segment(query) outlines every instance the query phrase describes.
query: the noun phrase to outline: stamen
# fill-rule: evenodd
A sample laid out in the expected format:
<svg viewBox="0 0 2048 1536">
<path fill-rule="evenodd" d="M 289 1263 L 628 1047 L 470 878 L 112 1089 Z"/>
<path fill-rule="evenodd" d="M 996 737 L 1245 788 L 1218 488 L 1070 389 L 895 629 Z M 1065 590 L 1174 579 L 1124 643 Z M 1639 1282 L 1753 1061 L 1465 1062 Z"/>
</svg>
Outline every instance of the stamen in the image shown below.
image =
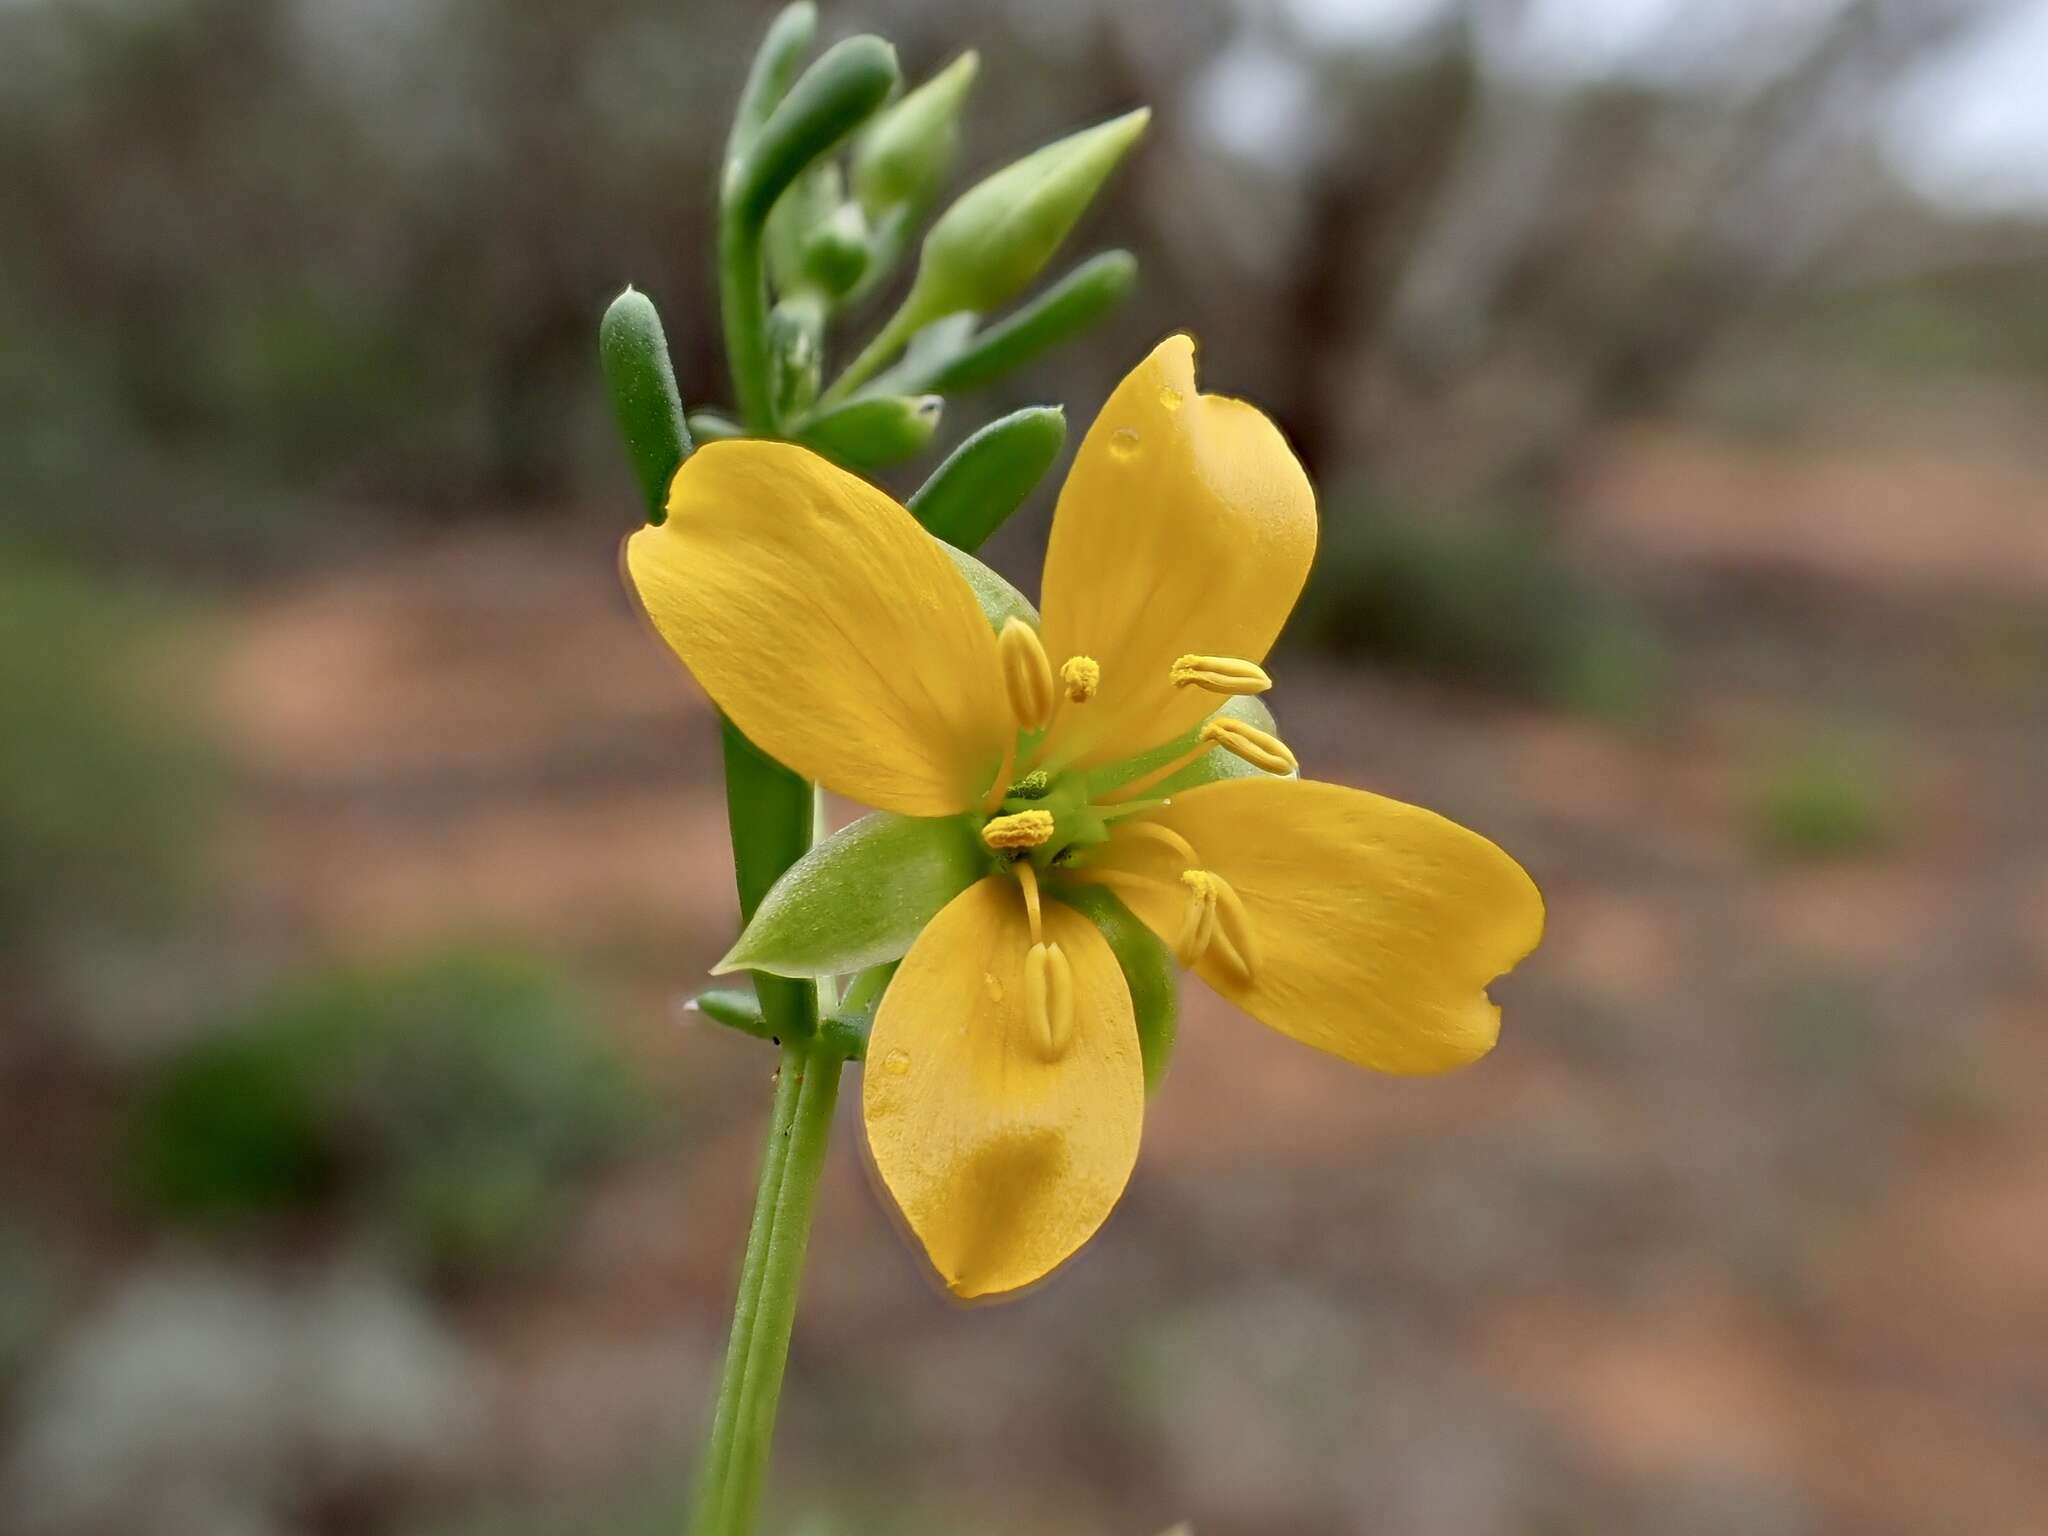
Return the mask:
<svg viewBox="0 0 2048 1536">
<path fill-rule="evenodd" d="M 1022 888 L 1026 904 L 1030 935 L 1034 945 L 1042 941 L 1042 914 L 1040 893 L 1036 870 L 1027 859 L 1014 864 L 1012 868 Z"/>
<path fill-rule="evenodd" d="M 1005 688 L 1013 717 L 1021 731 L 1042 730 L 1051 717 L 1055 702 L 1051 667 L 1035 629 L 1015 616 L 1006 619 L 997 640 Z"/>
<path fill-rule="evenodd" d="M 1065 1055 L 1071 1044 L 1074 1031 L 1074 990 L 1071 966 L 1059 944 L 1035 942 L 1027 953 L 1024 972 L 1026 1017 L 1032 1041 L 1044 1061 L 1055 1062 Z"/>
<path fill-rule="evenodd" d="M 1217 900 L 1211 877 L 1203 870 L 1188 870 L 1181 875 L 1181 883 L 1190 891 L 1190 898 L 1175 946 L 1176 957 L 1184 967 L 1192 969 L 1200 963 L 1215 935 L 1217 916 Z"/>
<path fill-rule="evenodd" d="M 1085 878 L 1113 890 L 1173 894 L 1173 887 L 1162 879 L 1125 870 L 1089 867 L 1085 871 Z"/>
<path fill-rule="evenodd" d="M 1059 675 L 1067 701 L 1077 704 L 1086 703 L 1094 697 L 1098 690 L 1101 678 L 1101 668 L 1096 660 L 1083 654 L 1068 658 L 1061 666 Z"/>
<path fill-rule="evenodd" d="M 1297 772 L 1299 764 L 1293 753 L 1275 735 L 1240 720 L 1218 715 L 1205 725 L 1201 734 L 1204 740 L 1223 747 L 1235 755 L 1268 773 L 1285 776 Z"/>
<path fill-rule="evenodd" d="M 1133 822 L 1126 830 L 1130 836 L 1150 840 L 1167 848 L 1179 858 L 1184 868 L 1196 866 L 1201 862 L 1191 844 L 1182 835 L 1156 821 Z"/>
<path fill-rule="evenodd" d="M 980 835 L 987 846 L 995 850 L 1021 850 L 1039 847 L 1051 840 L 1055 830 L 1055 819 L 1052 813 L 1043 810 L 1031 809 L 993 818 L 982 827 Z"/>
<path fill-rule="evenodd" d="M 1248 914 L 1239 896 L 1223 877 L 1205 869 L 1188 869 L 1180 880 L 1190 896 L 1174 951 L 1181 964 L 1192 969 L 1212 957 L 1241 984 L 1249 984 L 1256 973 L 1258 962 Z"/>
<path fill-rule="evenodd" d="M 1189 654 L 1180 657 L 1170 666 L 1169 679 L 1174 686 L 1197 686 L 1214 693 L 1237 696 L 1261 694 L 1272 687 L 1270 676 L 1257 664 L 1243 659 Z"/>
</svg>

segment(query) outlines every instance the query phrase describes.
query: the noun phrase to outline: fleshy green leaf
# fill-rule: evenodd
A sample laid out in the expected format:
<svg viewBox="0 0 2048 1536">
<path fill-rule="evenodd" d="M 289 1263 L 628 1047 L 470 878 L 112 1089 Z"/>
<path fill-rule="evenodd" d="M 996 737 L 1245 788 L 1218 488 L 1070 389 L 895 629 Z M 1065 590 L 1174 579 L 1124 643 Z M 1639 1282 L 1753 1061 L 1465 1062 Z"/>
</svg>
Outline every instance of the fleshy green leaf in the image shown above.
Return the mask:
<svg viewBox="0 0 2048 1536">
<path fill-rule="evenodd" d="M 1066 427 L 1063 411 L 1056 407 L 1028 407 L 989 423 L 960 444 L 909 499 L 907 507 L 929 531 L 952 546 L 968 552 L 978 548 L 1028 496 L 1056 460 L 1064 442 Z"/>
<path fill-rule="evenodd" d="M 600 359 L 613 409 L 646 502 L 648 522 L 659 525 L 665 518 L 667 490 L 675 470 L 693 448 L 658 312 L 648 297 L 629 286 L 608 308 L 600 325 Z"/>
<path fill-rule="evenodd" d="M 989 855 L 966 818 L 917 818 L 875 812 L 810 849 L 768 891 L 737 943 L 713 970 L 717 975 L 744 968 L 795 979 L 848 973 L 901 957 L 928 921 L 959 892 L 990 869 Z"/>
<path fill-rule="evenodd" d="M 1010 314 L 969 337 L 958 338 L 943 352 L 932 350 L 921 357 L 913 344 L 902 362 L 870 386 L 901 393 L 926 389 L 948 395 L 974 388 L 1015 369 L 1089 328 L 1128 297 L 1135 287 L 1137 261 L 1127 250 L 1110 250 L 1091 258 Z M 927 326 L 925 335 L 947 322 Z"/>
<path fill-rule="evenodd" d="M 862 35 L 838 43 L 805 70 L 770 113 L 742 154 L 729 164 L 725 199 L 728 218 L 759 225 L 798 175 L 856 129 L 885 101 L 899 80 L 894 50 L 880 38 Z"/>
<path fill-rule="evenodd" d="M 786 94 L 815 36 L 817 12 L 810 0 L 798 0 L 778 13 L 765 33 L 749 71 L 737 105 L 727 148 L 728 173 L 744 156 L 772 112 Z"/>
<path fill-rule="evenodd" d="M 1103 934 L 1119 964 L 1129 989 L 1136 1021 L 1147 1093 L 1155 1091 L 1164 1075 L 1177 1035 L 1179 988 L 1177 967 L 1170 951 L 1110 890 L 1098 884 L 1056 886 L 1052 894 L 1088 917 Z"/>
<path fill-rule="evenodd" d="M 866 397 L 819 412 L 798 428 L 794 439 L 843 467 L 857 471 L 885 468 L 917 453 L 929 444 L 942 414 L 943 400 L 934 394 L 914 397 L 890 396 Z"/>
</svg>

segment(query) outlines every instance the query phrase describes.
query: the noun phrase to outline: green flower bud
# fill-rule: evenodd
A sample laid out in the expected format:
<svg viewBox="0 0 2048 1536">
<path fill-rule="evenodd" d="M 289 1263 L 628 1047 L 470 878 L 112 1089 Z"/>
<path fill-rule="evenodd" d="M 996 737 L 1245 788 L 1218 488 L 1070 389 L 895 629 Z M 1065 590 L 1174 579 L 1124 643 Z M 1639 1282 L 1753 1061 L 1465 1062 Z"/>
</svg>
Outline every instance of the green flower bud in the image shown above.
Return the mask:
<svg viewBox="0 0 2048 1536">
<path fill-rule="evenodd" d="M 767 893 L 731 951 L 714 968 L 714 975 L 744 969 L 795 978 L 845 974 L 902 957 L 918 934 L 947 902 L 990 869 L 988 855 L 968 820 L 959 817 L 917 818 L 875 812 L 824 840 L 795 862 Z"/>
<path fill-rule="evenodd" d="M 885 101 L 899 79 L 893 48 L 877 37 L 856 35 L 832 47 L 806 70 L 772 111 L 742 155 L 728 166 L 724 195 L 727 217 L 744 222 L 761 223 L 780 197 L 806 168 L 850 134 Z"/>
<path fill-rule="evenodd" d="M 1049 144 L 991 175 L 961 196 L 933 225 L 923 244 L 918 273 L 904 307 L 915 326 L 959 309 L 985 313 L 1011 300 L 1043 269 L 1110 173 L 1141 134 L 1149 120 L 1149 109 L 1141 109 Z"/>
<path fill-rule="evenodd" d="M 1176 963 L 1170 951 L 1113 893 L 1101 885 L 1062 885 L 1053 889 L 1055 897 L 1088 917 L 1103 934 L 1122 971 L 1131 997 L 1137 1028 L 1146 1093 L 1155 1092 L 1166 1070 L 1177 1035 L 1179 989 Z"/>
<path fill-rule="evenodd" d="M 799 280 L 832 298 L 839 298 L 851 290 L 865 271 L 870 256 L 869 231 L 866 219 L 858 203 L 844 203 L 812 227 L 802 243 L 799 260 Z"/>
<path fill-rule="evenodd" d="M 804 247 L 812 232 L 845 202 L 842 171 L 833 160 L 817 161 L 796 178 L 775 204 L 764 229 L 764 251 L 773 285 L 781 293 L 812 286 L 804 274 Z"/>
<path fill-rule="evenodd" d="M 920 205 L 933 195 L 949 171 L 958 147 L 958 120 L 978 70 L 978 55 L 971 50 L 878 116 L 854 150 L 852 173 L 854 193 L 871 218 L 896 205 Z"/>
<path fill-rule="evenodd" d="M 659 525 L 665 518 L 668 485 L 692 444 L 658 312 L 648 297 L 629 286 L 608 308 L 600 324 L 600 360 L 614 413 L 646 502 L 648 522 Z"/>
<path fill-rule="evenodd" d="M 960 444 L 909 499 L 908 508 L 933 535 L 961 550 L 976 550 L 1022 503 L 1053 464 L 1063 446 L 1066 428 L 1063 412 L 1057 407 L 1028 407 L 989 423 Z"/>
<path fill-rule="evenodd" d="M 938 396 L 869 396 L 816 414 L 796 432 L 796 440 L 845 468 L 862 472 L 887 467 L 915 454 L 928 445 L 939 423 L 944 401 Z"/>
</svg>

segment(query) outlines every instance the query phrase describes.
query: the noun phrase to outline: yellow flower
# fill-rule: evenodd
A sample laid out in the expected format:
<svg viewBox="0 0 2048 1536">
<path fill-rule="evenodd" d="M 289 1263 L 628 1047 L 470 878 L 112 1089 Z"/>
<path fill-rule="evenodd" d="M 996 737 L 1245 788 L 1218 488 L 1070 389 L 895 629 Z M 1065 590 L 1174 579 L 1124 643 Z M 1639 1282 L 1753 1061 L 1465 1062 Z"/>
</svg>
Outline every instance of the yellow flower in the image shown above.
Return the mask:
<svg viewBox="0 0 2048 1536">
<path fill-rule="evenodd" d="M 799 447 L 757 440 L 707 444 L 674 477 L 667 521 L 631 537 L 627 566 L 652 620 L 717 703 L 764 751 L 843 796 L 912 817 L 968 816 L 981 828 L 990 870 L 942 908 L 910 947 L 875 1016 L 862 1092 L 867 1135 L 881 1177 L 949 1289 L 964 1297 L 1010 1291 L 1045 1276 L 1095 1233 L 1123 1191 L 1137 1154 L 1145 1094 L 1129 989 L 1105 938 L 1061 893 L 1087 883 L 1106 886 L 1212 987 L 1265 1025 L 1362 1066 L 1393 1073 L 1435 1073 L 1478 1058 L 1495 1044 L 1500 1018 L 1485 989 L 1540 941 L 1543 902 L 1524 870 L 1492 843 L 1428 811 L 1347 787 L 1298 780 L 1285 744 L 1223 703 L 1269 685 L 1260 666 L 1307 578 L 1317 534 L 1313 490 L 1278 430 L 1249 404 L 1196 392 L 1190 339 L 1168 339 L 1119 384 L 1082 444 L 1059 499 L 1043 573 L 1043 623 L 991 626 L 951 557 L 891 498 Z M 1245 762 L 1242 774 L 1165 794 L 1180 771 L 1219 745 Z"/>
</svg>

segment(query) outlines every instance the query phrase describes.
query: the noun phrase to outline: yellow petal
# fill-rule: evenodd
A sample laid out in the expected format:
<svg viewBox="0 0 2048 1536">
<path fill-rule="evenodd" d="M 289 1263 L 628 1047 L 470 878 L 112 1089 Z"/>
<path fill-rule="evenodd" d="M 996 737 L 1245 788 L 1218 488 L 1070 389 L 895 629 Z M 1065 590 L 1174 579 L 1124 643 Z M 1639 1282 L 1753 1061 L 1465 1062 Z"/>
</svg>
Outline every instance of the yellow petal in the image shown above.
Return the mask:
<svg viewBox="0 0 2048 1536">
<path fill-rule="evenodd" d="M 1243 777 L 1186 790 L 1150 818 L 1187 840 L 1205 868 L 1222 876 L 1242 900 L 1258 961 L 1248 981 L 1214 949 L 1198 968 L 1205 981 L 1260 1021 L 1301 1041 L 1377 1071 L 1413 1074 L 1446 1070 L 1483 1056 L 1498 1039 L 1499 1011 L 1484 989 L 1535 948 L 1544 930 L 1543 898 L 1525 871 L 1494 843 L 1427 810 L 1354 789 L 1311 781 Z M 1116 884 L 1116 892 L 1170 945 L 1179 934 L 1188 896 L 1177 880 L 1179 858 L 1160 840 L 1120 837 L 1104 864 L 1155 878 Z"/>
<path fill-rule="evenodd" d="M 1275 425 L 1248 403 L 1196 392 L 1192 340 L 1183 335 L 1163 341 L 1114 391 L 1083 441 L 1059 498 L 1043 576 L 1041 638 L 1055 668 L 1076 654 L 1091 657 L 1101 666 L 1098 688 L 1089 703 L 1060 709 L 1047 750 L 1050 758 L 1092 765 L 1151 748 L 1188 730 L 1214 708 L 1215 700 L 1202 688 L 1173 686 L 1172 667 L 1189 654 L 1257 662 L 1266 655 L 1304 585 L 1316 544 L 1315 496 L 1299 463 Z"/>
<path fill-rule="evenodd" d="M 1056 902 L 1044 903 L 1043 937 L 1063 951 L 1071 980 L 1071 1028 L 1055 1060 L 1031 1021 L 1027 967 L 1032 941 L 1021 891 L 1012 880 L 990 877 L 970 887 L 941 911 L 913 946 L 888 988 L 874 1023 L 863 1079 L 864 1119 L 880 1176 L 950 1291 L 966 1298 L 1028 1286 L 1068 1258 L 1098 1229 L 1123 1191 L 1138 1152 L 1144 1097 L 1142 1066 L 1129 992 L 1107 943 L 1085 916 Z"/>
<path fill-rule="evenodd" d="M 801 447 L 776 442 L 746 440 L 708 443 L 687 460 L 671 483 L 667 522 L 635 532 L 626 546 L 630 577 L 655 625 L 720 708 L 765 752 L 847 798 L 911 816 L 951 814 L 974 804 L 996 773 L 1010 731 L 995 637 L 968 585 L 934 539 L 885 494 Z"/>
</svg>

